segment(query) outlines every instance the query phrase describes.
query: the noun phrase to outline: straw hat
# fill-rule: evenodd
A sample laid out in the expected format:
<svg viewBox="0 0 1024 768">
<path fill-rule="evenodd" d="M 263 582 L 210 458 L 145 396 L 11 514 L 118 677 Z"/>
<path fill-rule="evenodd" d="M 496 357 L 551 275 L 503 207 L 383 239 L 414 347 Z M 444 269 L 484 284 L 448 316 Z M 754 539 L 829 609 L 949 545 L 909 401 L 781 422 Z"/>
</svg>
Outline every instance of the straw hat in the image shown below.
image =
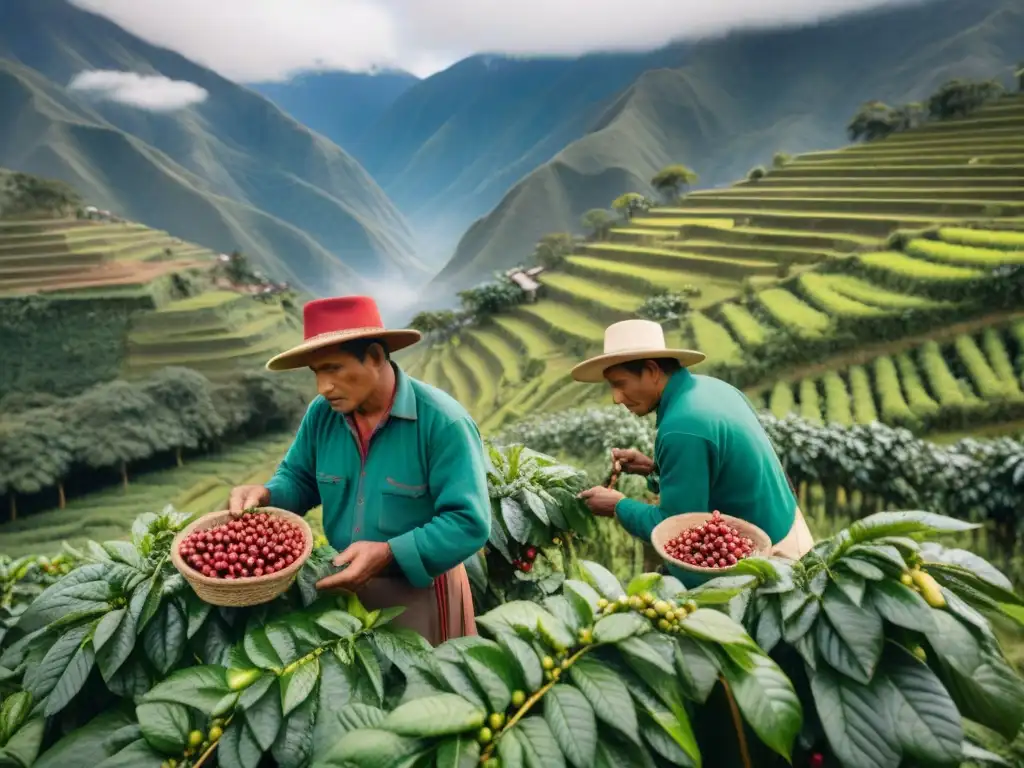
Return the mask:
<svg viewBox="0 0 1024 768">
<path fill-rule="evenodd" d="M 648 359 L 667 358 L 677 359 L 684 368 L 702 362 L 706 356 L 699 351 L 667 348 L 662 327 L 656 322 L 645 320 L 627 320 L 613 324 L 606 329 L 604 340 L 604 353 L 579 364 L 572 369 L 572 377 L 579 382 L 596 383 L 604 381 L 604 371 L 613 366 L 632 361 Z"/>
<path fill-rule="evenodd" d="M 348 296 L 313 300 L 303 306 L 304 330 L 304 342 L 293 348 L 272 358 L 266 365 L 267 370 L 280 371 L 305 367 L 309 353 L 322 348 L 364 338 L 380 339 L 391 353 L 410 346 L 421 340 L 421 333 L 413 329 L 388 330 L 384 328 L 377 305 L 373 299 L 365 296 Z"/>
</svg>

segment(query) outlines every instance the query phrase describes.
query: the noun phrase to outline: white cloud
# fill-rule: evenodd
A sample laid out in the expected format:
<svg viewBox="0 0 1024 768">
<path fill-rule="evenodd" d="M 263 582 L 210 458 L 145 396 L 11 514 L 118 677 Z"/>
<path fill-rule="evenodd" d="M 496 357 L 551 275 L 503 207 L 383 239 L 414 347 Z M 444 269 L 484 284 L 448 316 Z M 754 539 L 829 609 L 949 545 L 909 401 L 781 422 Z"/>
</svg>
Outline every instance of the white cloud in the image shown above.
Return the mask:
<svg viewBox="0 0 1024 768">
<path fill-rule="evenodd" d="M 193 82 L 174 80 L 161 75 L 144 75 L 133 72 L 106 70 L 90 70 L 77 73 L 68 85 L 68 89 L 88 93 L 98 98 L 113 101 L 145 110 L 158 112 L 178 110 L 207 100 L 208 91 Z"/>
<path fill-rule="evenodd" d="M 475 52 L 533 55 L 552 54 L 576 55 L 597 50 L 651 49 L 677 39 L 713 35 L 739 27 L 780 25 L 821 20 L 846 12 L 916 0 L 716 0 L 712 2 L 686 2 L 682 0 L 646 0 L 639 9 L 616 0 L 346 0 L 175 0 L 72 0 L 80 6 L 104 14 L 140 37 L 175 50 L 240 82 L 281 79 L 300 69 L 327 68 L 361 71 L 377 66 L 403 68 L 424 76 Z"/>
</svg>

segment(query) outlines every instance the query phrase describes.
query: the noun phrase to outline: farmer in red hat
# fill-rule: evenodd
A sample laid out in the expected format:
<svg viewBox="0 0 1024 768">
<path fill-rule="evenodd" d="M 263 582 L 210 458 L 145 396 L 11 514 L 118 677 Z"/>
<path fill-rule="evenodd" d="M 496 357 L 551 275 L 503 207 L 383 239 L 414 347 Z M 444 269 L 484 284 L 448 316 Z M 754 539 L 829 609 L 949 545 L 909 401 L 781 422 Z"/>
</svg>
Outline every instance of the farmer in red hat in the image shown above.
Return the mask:
<svg viewBox="0 0 1024 768">
<path fill-rule="evenodd" d="M 237 486 L 231 493 L 230 508 L 235 513 L 252 506 L 274 506 L 302 514 L 322 503 L 324 530 L 330 544 L 341 552 L 333 563 L 343 569 L 317 583 L 319 589 L 354 591 L 369 610 L 401 605 L 407 609 L 394 623 L 415 629 L 434 644 L 476 632 L 470 589 L 463 562 L 483 547 L 490 534 L 490 510 L 483 445 L 478 428 L 465 409 L 447 394 L 402 372 L 389 355 L 418 342 L 421 334 L 414 330 L 385 330 L 374 300 L 363 296 L 317 299 L 304 305 L 304 343 L 268 361 L 267 369 L 277 371 L 307 367 L 315 373 L 319 396 L 311 404 L 286 455 L 268 485 Z"/>
</svg>

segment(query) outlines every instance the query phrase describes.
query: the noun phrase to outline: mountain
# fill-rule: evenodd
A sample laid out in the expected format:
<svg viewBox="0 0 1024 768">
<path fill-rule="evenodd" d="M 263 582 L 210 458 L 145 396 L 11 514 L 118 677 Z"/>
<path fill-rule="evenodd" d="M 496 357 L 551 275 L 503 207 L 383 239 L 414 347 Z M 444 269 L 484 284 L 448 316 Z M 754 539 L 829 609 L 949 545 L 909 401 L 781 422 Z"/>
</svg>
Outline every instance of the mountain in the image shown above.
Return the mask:
<svg viewBox="0 0 1024 768">
<path fill-rule="evenodd" d="M 263 95 L 304 125 L 325 136 L 341 147 L 348 148 L 361 139 L 367 129 L 375 123 L 400 96 L 420 80 L 416 76 L 404 71 L 385 70 L 368 73 L 332 71 L 302 73 L 284 82 L 264 82 L 247 84 L 249 88 Z"/>
<path fill-rule="evenodd" d="M 573 58 L 546 57 L 522 58 L 484 55 L 472 56 L 408 88 L 361 137 L 344 146 L 355 155 L 415 227 L 424 258 L 442 264 L 450 257 L 459 237 L 475 219 L 492 209 L 513 184 L 574 140 L 584 135 L 616 95 L 646 70 L 680 65 L 685 47 L 675 46 L 650 53 L 596 54 Z"/>
<path fill-rule="evenodd" d="M 934 0 L 924 3 L 847 16 L 820 25 L 773 31 L 746 31 L 676 49 L 682 61 L 675 68 L 646 70 L 592 118 L 583 136 L 571 142 L 517 182 L 491 212 L 477 220 L 464 235 L 450 261 L 431 283 L 439 292 L 462 288 L 527 257 L 543 233 L 578 229 L 580 216 L 591 207 L 607 207 L 613 198 L 627 190 L 654 195 L 648 180 L 665 164 L 684 162 L 700 174 L 702 186 L 719 185 L 743 177 L 753 165 L 769 162 L 774 151 L 800 152 L 845 144 L 845 125 L 861 103 L 876 98 L 895 104 L 922 99 L 952 77 L 1007 79 L 1020 54 L 1020 41 L 1024 32 L 1024 5 L 1017 0 Z"/>
<path fill-rule="evenodd" d="M 294 277 L 306 288 L 319 294 L 352 286 L 354 274 L 373 280 L 424 275 L 424 268 L 414 254 L 412 235 L 405 220 L 377 184 L 354 159 L 324 137 L 301 125 L 259 94 L 231 82 L 173 52 L 145 43 L 106 19 L 59 0 L 4 0 L 0 5 L 0 59 L 6 59 L 5 80 L 0 164 L 69 181 L 88 195 L 90 202 L 188 239 L 225 250 L 240 246 L 269 268 Z M 161 76 L 205 89 L 206 100 L 175 111 L 153 111 L 69 89 L 66 85 L 83 70 L 103 70 Z"/>
</svg>

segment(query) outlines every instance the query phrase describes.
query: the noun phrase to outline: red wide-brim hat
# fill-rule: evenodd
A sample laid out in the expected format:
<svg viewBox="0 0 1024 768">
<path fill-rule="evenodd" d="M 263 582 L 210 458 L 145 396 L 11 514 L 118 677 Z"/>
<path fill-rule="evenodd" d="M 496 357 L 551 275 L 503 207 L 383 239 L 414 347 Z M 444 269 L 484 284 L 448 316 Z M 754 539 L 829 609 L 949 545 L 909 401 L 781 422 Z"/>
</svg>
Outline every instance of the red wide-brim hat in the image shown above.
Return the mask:
<svg viewBox="0 0 1024 768">
<path fill-rule="evenodd" d="M 306 303 L 303 308 L 304 326 L 304 341 L 292 349 L 277 355 L 267 362 L 266 369 L 273 371 L 282 371 L 308 366 L 311 352 L 324 348 L 363 338 L 380 339 L 390 353 L 413 345 L 421 339 L 420 332 L 410 329 L 389 330 L 384 327 L 377 305 L 372 298 L 363 296 L 342 297 L 319 299 Z"/>
</svg>

